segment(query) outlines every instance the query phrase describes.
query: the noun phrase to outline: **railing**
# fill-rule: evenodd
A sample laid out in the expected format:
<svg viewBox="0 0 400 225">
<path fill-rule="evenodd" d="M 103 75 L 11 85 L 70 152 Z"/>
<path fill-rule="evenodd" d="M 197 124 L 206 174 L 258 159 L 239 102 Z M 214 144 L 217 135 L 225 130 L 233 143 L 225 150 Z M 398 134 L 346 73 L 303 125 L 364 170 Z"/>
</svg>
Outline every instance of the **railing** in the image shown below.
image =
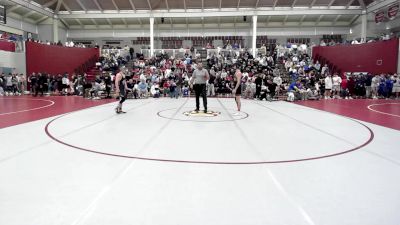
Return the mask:
<svg viewBox="0 0 400 225">
<path fill-rule="evenodd" d="M 240 53 L 248 52 L 252 55 L 252 48 L 229 49 L 216 48 L 214 49 L 203 49 L 197 50 L 196 48 L 194 54 L 190 53 L 190 49 L 154 49 L 154 55 L 163 54 L 169 54 L 167 55 L 172 56 L 175 58 L 183 58 L 185 54 L 186 53 L 190 55 L 195 55 L 199 53 L 200 53 L 202 58 L 210 57 L 213 55 L 217 55 L 221 54 L 223 56 L 227 56 L 240 55 Z M 287 54 L 294 50 L 289 49 L 284 46 L 281 47 L 277 49 L 279 53 L 282 53 Z M 144 58 L 149 58 L 150 56 L 150 49 L 141 49 L 141 53 L 143 54 Z M 257 48 L 255 52 L 256 54 L 260 53 L 264 55 L 267 54 L 267 50 L 264 50 L 260 48 Z M 310 48 L 306 48 L 308 49 L 302 50 L 298 49 L 298 52 L 310 54 L 313 50 Z M 123 51 L 125 50 L 120 50 L 116 49 L 118 50 L 108 50 L 111 51 Z"/>
<path fill-rule="evenodd" d="M 190 55 L 191 53 L 190 49 L 154 49 L 154 55 L 163 54 L 169 54 L 167 55 L 172 56 L 175 58 L 183 58 L 186 53 Z M 150 56 L 150 49 L 141 49 L 141 53 L 143 54 L 144 58 L 149 58 Z M 198 54 L 196 48 L 194 54 Z"/>
<path fill-rule="evenodd" d="M 288 54 L 293 52 L 293 49 L 286 48 L 286 46 L 281 46 L 276 48 L 278 52 L 278 54 L 283 53 L 286 55 L 288 55 Z M 312 53 L 312 48 L 308 47 L 304 50 L 305 49 L 300 49 L 300 46 L 298 46 L 297 51 L 303 53 L 311 55 L 310 53 Z"/>
<path fill-rule="evenodd" d="M 88 72 L 88 70 L 94 67 L 96 62 L 98 61 L 98 57 L 94 56 L 92 57 L 73 71 L 77 74 L 82 74 Z"/>
<path fill-rule="evenodd" d="M 2 50 L 12 52 L 23 52 L 25 48 L 24 47 L 24 42 L 19 40 L 12 40 L 0 38 L 0 50 Z"/>
<path fill-rule="evenodd" d="M 118 55 L 125 58 L 127 56 L 130 54 L 129 50 L 121 49 L 101 49 L 101 55 L 107 54 L 108 55 L 113 54 Z"/>
</svg>

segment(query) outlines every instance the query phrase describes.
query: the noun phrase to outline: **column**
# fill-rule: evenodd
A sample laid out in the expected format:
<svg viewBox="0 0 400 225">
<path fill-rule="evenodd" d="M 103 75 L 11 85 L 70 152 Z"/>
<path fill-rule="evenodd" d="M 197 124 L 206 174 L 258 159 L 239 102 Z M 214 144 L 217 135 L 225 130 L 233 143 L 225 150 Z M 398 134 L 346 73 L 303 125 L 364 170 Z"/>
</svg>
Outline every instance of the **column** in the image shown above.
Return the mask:
<svg viewBox="0 0 400 225">
<path fill-rule="evenodd" d="M 400 46 L 399 44 L 399 46 L 398 53 L 399 51 L 398 58 L 397 73 L 400 74 Z M 398 39 L 400 45 L 400 43 L 400 38 Z"/>
<path fill-rule="evenodd" d="M 59 41 L 58 32 L 58 18 L 54 17 L 53 20 L 53 42 L 57 43 Z"/>
<path fill-rule="evenodd" d="M 255 14 L 253 17 L 253 24 L 252 41 L 252 53 L 253 57 L 256 57 L 256 45 L 257 29 L 257 17 Z"/>
<path fill-rule="evenodd" d="M 365 13 L 364 12 L 361 16 L 361 36 L 360 36 L 363 41 L 364 39 L 364 42 L 366 42 L 367 32 L 367 14 Z"/>
<path fill-rule="evenodd" d="M 153 57 L 154 51 L 154 17 L 150 17 L 150 57 Z"/>
</svg>

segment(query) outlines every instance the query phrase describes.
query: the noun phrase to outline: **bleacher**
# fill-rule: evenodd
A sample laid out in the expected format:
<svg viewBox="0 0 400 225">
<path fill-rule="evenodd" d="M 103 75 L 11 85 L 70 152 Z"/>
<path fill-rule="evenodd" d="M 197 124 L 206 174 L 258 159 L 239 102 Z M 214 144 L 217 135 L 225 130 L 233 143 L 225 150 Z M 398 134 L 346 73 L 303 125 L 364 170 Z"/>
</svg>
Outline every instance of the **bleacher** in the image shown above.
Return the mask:
<svg viewBox="0 0 400 225">
<path fill-rule="evenodd" d="M 150 45 L 150 37 L 138 37 L 137 40 L 132 40 L 132 44 L 135 45 Z"/>
<path fill-rule="evenodd" d="M 322 39 L 321 37 L 321 42 L 322 40 L 326 43 L 328 43 L 332 41 L 336 43 L 341 43 L 343 42 L 342 35 L 323 35 Z"/>
<path fill-rule="evenodd" d="M 183 39 L 184 38 L 178 37 L 161 37 L 160 39 L 162 42 L 162 48 L 165 49 L 178 49 L 182 47 Z"/>
<path fill-rule="evenodd" d="M 264 44 L 265 45 L 267 49 L 274 49 L 274 48 L 276 45 L 277 40 L 275 39 L 270 39 L 266 36 L 257 36 L 256 41 L 256 47 L 259 48 Z"/>
</svg>

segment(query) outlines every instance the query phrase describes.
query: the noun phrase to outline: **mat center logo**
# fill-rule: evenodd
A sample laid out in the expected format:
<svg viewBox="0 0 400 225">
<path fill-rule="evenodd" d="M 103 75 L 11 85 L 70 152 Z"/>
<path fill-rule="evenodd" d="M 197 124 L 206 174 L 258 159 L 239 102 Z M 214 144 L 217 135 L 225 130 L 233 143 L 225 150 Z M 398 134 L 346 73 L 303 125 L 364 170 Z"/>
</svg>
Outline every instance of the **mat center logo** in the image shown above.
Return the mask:
<svg viewBox="0 0 400 225">
<path fill-rule="evenodd" d="M 222 113 L 215 111 L 207 111 L 206 113 L 202 111 L 199 111 L 197 112 L 193 110 L 194 111 L 187 111 L 183 113 L 185 116 L 196 117 L 215 117 L 220 115 Z"/>
</svg>

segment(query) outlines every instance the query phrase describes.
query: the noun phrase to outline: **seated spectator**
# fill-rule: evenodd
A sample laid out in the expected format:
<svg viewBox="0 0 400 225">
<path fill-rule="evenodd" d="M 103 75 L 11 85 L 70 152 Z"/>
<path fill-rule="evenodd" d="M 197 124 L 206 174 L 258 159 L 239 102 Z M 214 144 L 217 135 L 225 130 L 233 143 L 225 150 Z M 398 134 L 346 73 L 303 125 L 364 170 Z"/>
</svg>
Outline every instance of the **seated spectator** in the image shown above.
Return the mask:
<svg viewBox="0 0 400 225">
<path fill-rule="evenodd" d="M 97 77 L 93 83 L 92 81 L 92 87 L 89 92 L 90 94 L 90 98 L 94 100 L 98 100 L 102 98 L 100 96 L 102 90 L 105 90 L 105 86 L 103 85 L 101 80 L 98 78 Z"/>
<path fill-rule="evenodd" d="M 252 79 L 247 79 L 247 80 L 244 86 L 245 86 L 244 96 L 242 96 L 246 99 L 253 99 L 255 94 L 256 86 L 254 82 L 253 83 Z"/>
<path fill-rule="evenodd" d="M 171 80 L 167 82 L 170 82 L 169 91 L 170 97 L 173 98 L 178 98 L 178 95 L 177 86 L 174 80 Z"/>
<path fill-rule="evenodd" d="M 280 88 L 283 82 L 282 78 L 281 78 L 280 74 L 277 74 L 273 79 L 273 83 L 275 83 L 277 85 L 276 90 L 276 94 L 279 95 L 281 90 L 281 88 Z"/>
<path fill-rule="evenodd" d="M 168 80 L 164 79 L 162 82 L 162 92 L 164 96 L 165 97 L 169 95 L 169 88 L 170 84 Z"/>
<path fill-rule="evenodd" d="M 147 98 L 148 96 L 148 86 L 146 82 L 142 80 L 141 80 L 139 84 L 138 83 L 139 94 L 139 98 Z"/>
<path fill-rule="evenodd" d="M 150 91 L 151 95 L 155 98 L 159 98 L 160 96 L 160 89 L 158 83 L 154 83 L 151 87 Z"/>
<path fill-rule="evenodd" d="M 301 81 L 299 80 L 297 80 L 290 85 L 288 89 L 288 96 L 287 101 L 293 102 L 294 101 L 297 99 L 301 99 L 300 93 L 301 91 Z"/>
<path fill-rule="evenodd" d="M 317 89 L 315 88 L 311 89 L 310 90 L 308 93 L 307 100 L 319 100 L 320 98 L 320 96 Z"/>
<path fill-rule="evenodd" d="M 127 83 L 128 91 L 128 97 L 130 93 L 131 95 L 132 93 L 132 97 L 133 95 L 134 99 L 137 99 L 139 96 L 139 91 L 138 86 L 134 80 L 133 79 L 129 79 Z"/>
<path fill-rule="evenodd" d="M 74 81 L 75 93 L 75 94 L 79 96 L 83 96 L 84 92 L 84 80 L 82 75 L 78 75 L 77 79 Z"/>
<path fill-rule="evenodd" d="M 184 84 L 183 88 L 182 86 L 182 91 L 183 97 L 189 97 L 190 96 L 190 92 L 189 85 L 188 84 Z"/>
</svg>

